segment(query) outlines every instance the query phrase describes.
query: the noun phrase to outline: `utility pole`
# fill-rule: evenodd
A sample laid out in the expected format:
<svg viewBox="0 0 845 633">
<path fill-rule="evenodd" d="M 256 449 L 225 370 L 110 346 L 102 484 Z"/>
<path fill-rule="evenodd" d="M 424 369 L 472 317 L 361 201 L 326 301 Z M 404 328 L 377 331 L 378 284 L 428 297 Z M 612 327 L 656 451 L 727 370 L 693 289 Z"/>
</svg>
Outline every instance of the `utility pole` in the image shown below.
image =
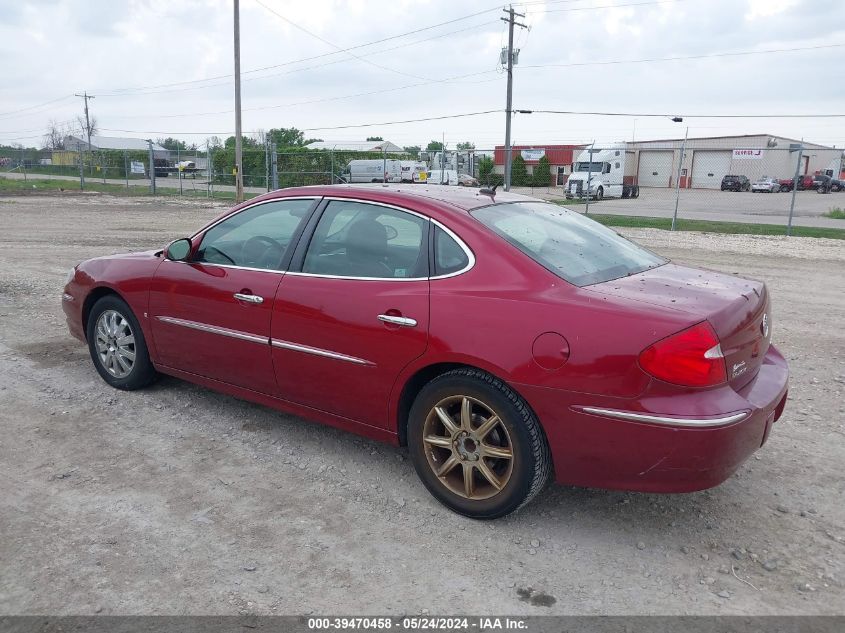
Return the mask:
<svg viewBox="0 0 845 633">
<path fill-rule="evenodd" d="M 506 126 L 505 133 L 505 143 L 504 190 L 509 192 L 511 183 L 512 154 L 511 145 L 512 94 L 514 54 L 513 44 L 514 36 L 514 26 L 519 26 L 527 29 L 527 25 L 515 22 L 516 16 L 524 18 L 525 14 L 516 13 L 512 5 L 507 9 L 503 9 L 509 17 L 500 19 L 508 23 L 509 30 L 508 41 L 508 46 L 506 54 L 507 70 Z"/>
<path fill-rule="evenodd" d="M 234 0 L 234 66 L 235 88 L 235 171 L 236 203 L 240 203 L 244 201 L 242 164 L 242 139 L 241 116 L 241 88 L 240 65 L 240 39 L 239 16 L 239 0 Z"/>
<path fill-rule="evenodd" d="M 96 97 L 87 94 L 87 90 L 82 93 L 73 95 L 84 99 L 84 112 L 85 116 L 87 141 L 89 157 L 91 153 L 91 130 L 88 104 L 88 100 Z M 84 166 L 82 150 L 78 148 L 79 149 L 81 184 L 81 189 L 84 189 Z"/>
<path fill-rule="evenodd" d="M 83 94 L 75 94 L 75 96 L 80 97 L 84 99 L 84 111 L 86 123 L 87 144 L 89 153 L 91 152 L 91 130 L 89 114 L 88 101 L 96 96 L 88 95 L 86 90 Z"/>
</svg>

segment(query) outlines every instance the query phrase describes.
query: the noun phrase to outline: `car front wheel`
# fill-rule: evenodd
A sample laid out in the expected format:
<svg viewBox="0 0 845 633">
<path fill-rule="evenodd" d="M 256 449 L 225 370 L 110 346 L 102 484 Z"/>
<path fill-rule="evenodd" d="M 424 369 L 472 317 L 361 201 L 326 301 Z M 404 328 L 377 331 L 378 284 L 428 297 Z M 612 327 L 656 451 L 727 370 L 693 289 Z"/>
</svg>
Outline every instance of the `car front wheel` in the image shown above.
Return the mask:
<svg viewBox="0 0 845 633">
<path fill-rule="evenodd" d="M 419 393 L 410 411 L 408 439 L 410 454 L 417 473 L 428 490 L 444 505 L 456 512 L 475 519 L 493 519 L 509 514 L 529 502 L 547 483 L 551 470 L 551 460 L 548 445 L 539 423 L 524 401 L 503 382 L 483 372 L 469 368 L 450 371 L 427 384 Z"/>
<path fill-rule="evenodd" d="M 128 305 L 116 295 L 108 295 L 98 300 L 91 309 L 87 324 L 87 337 L 90 355 L 99 374 L 112 387 L 124 390 L 133 390 L 143 388 L 155 380 L 156 372 L 150 360 L 143 333 L 137 320 Z"/>
</svg>

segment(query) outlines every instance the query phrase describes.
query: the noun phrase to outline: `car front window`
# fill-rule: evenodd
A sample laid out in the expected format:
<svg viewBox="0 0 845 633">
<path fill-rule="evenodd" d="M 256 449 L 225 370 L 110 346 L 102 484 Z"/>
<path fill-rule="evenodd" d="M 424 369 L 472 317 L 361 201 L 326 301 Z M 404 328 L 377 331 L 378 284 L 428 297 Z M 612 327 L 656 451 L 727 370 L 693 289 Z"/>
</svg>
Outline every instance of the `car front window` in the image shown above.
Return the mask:
<svg viewBox="0 0 845 633">
<path fill-rule="evenodd" d="M 574 285 L 585 286 L 634 274 L 665 264 L 666 260 L 627 240 L 608 228 L 575 212 L 553 204 L 539 202 L 500 203 L 471 211 L 474 217 L 542 266 Z"/>
<path fill-rule="evenodd" d="M 208 230 L 203 237 L 195 258 L 198 262 L 275 270 L 279 269 L 292 239 L 313 204 L 313 199 L 296 199 L 292 200 L 276 200 L 251 206 L 227 218 Z"/>
</svg>

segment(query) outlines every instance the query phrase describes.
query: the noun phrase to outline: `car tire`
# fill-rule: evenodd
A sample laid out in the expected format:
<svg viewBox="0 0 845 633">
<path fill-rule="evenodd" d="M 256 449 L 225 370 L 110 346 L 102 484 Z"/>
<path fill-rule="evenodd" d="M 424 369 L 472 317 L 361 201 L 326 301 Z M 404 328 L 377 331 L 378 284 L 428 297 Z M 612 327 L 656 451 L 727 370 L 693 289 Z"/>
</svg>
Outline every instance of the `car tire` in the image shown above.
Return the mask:
<svg viewBox="0 0 845 633">
<path fill-rule="evenodd" d="M 423 484 L 435 498 L 452 511 L 474 519 L 496 519 L 520 509 L 542 490 L 549 480 L 552 467 L 549 447 L 539 422 L 524 400 L 500 380 L 480 370 L 465 367 L 445 373 L 425 385 L 416 397 L 409 414 L 408 439 L 410 457 Z M 445 425 L 444 416 L 451 426 Z"/>
<path fill-rule="evenodd" d="M 96 302 L 90 311 L 86 327 L 86 333 L 90 354 L 95 367 L 104 381 L 114 388 L 125 390 L 136 390 L 148 386 L 156 379 L 157 373 L 151 362 L 142 330 L 134 314 L 125 301 L 115 295 L 107 295 Z"/>
<path fill-rule="evenodd" d="M 635 185 L 636 186 L 633 186 L 630 193 L 630 197 L 633 198 L 638 198 L 639 194 L 639 187 Z"/>
</svg>

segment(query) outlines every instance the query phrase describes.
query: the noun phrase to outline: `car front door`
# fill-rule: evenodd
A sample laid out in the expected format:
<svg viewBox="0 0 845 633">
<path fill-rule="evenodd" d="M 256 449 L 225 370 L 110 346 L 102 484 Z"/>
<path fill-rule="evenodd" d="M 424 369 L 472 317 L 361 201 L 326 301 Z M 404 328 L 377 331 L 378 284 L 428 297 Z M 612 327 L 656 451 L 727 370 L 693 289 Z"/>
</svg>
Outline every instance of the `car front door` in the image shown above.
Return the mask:
<svg viewBox="0 0 845 633">
<path fill-rule="evenodd" d="M 291 251 L 315 203 L 313 197 L 267 201 L 247 207 L 215 224 L 193 239 L 194 245 L 187 261 L 162 261 L 151 283 L 149 313 L 153 337 L 159 361 L 164 366 L 268 394 L 275 393 L 276 387 L 269 342 L 273 300 Z"/>
<path fill-rule="evenodd" d="M 427 345 L 429 316 L 428 243 L 429 219 L 409 211 L 372 203 L 335 199 L 327 201 L 308 245 L 303 239 L 289 271 L 280 284 L 275 299 L 271 331 L 272 354 L 281 398 L 383 429 L 388 425 L 388 399 L 400 369 L 424 353 Z"/>
</svg>

